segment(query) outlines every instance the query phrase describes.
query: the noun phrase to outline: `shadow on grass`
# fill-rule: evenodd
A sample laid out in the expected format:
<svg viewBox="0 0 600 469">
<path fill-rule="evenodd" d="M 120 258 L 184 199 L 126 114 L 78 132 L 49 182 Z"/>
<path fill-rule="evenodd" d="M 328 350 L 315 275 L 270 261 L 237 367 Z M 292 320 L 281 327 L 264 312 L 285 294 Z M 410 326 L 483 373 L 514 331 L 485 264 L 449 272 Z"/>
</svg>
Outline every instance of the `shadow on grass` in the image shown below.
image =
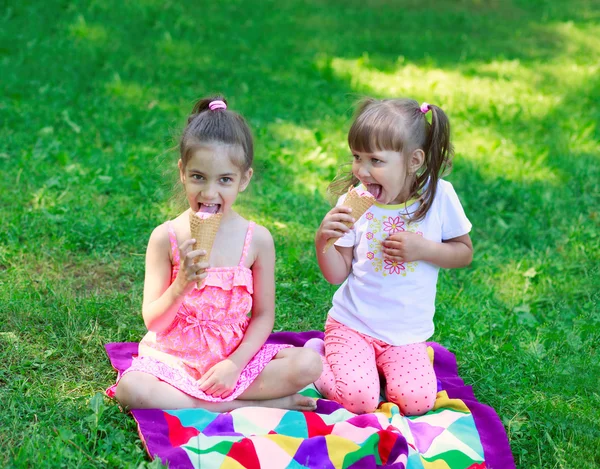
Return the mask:
<svg viewBox="0 0 600 469">
<path fill-rule="evenodd" d="M 377 1 L 302 5 L 296 2 L 263 2 L 251 8 L 235 2 L 189 6 L 148 2 L 116 5 L 94 3 L 88 6 L 65 2 L 56 4 L 57 23 L 45 23 L 40 6 L 15 6 L 9 11 L 8 36 L 25 22 L 40 29 L 36 37 L 15 33 L 16 43 L 25 46 L 20 49 L 2 47 L 10 62 L 16 62 L 18 73 L 9 73 L 8 99 L 19 104 L 24 112 L 5 112 L 11 123 L 10 135 L 27 134 L 34 150 L 22 152 L 23 141 L 7 141 L 6 152 L 17 166 L 6 165 L 9 175 L 24 163 L 45 168 L 19 180 L 18 191 L 32 196 L 29 202 L 42 216 L 17 210 L 24 200 L 5 196 L 11 225 L 28 225 L 41 220 L 51 227 L 49 243 L 59 241 L 69 250 L 116 250 L 124 240 L 136 247 L 155 223 L 148 202 L 164 199 L 165 192 L 154 193 L 163 175 L 152 168 L 154 155 L 166 146 L 165 128 L 180 127 L 171 116 L 184 114 L 196 96 L 217 87 L 233 98 L 233 106 L 249 116 L 259 139 L 269 139 L 268 125 L 279 119 L 316 132 L 344 134 L 350 95 L 358 94 L 352 85 L 314 64 L 333 58 L 360 58 L 369 50 L 367 66 L 388 72 L 398 67 L 398 56 L 407 63 L 454 69 L 468 64 L 498 60 L 538 61 L 567 55 L 566 42 L 550 28 L 545 36 L 538 29 L 568 18 L 584 25 L 598 13 L 586 2 L 572 3 L 558 11 L 548 2 L 504 4 L 466 1 L 439 6 L 438 2 L 406 2 L 400 6 Z M 266 182 L 277 181 L 281 190 L 267 202 L 287 200 L 291 191 L 310 206 L 322 204 L 320 198 L 293 183 L 297 174 L 286 164 L 278 165 L 275 157 L 257 176 Z M 70 216 L 69 209 L 75 206 L 97 210 L 114 216 L 83 220 Z M 331 178 L 332 168 L 323 168 L 318 176 L 321 183 Z M 32 72 L 44 61 L 52 63 L 42 76 Z M 24 242 L 23 232 L 9 235 L 11 244 Z M 20 76 L 30 73 L 35 78 L 23 83 Z M 76 192 L 82 186 L 91 186 L 89 194 Z M 40 136 L 37 130 L 50 127 L 54 130 Z M 131 222 L 124 231 L 123 218 Z M 335 157 L 344 151 L 334 148 Z M 523 47 L 523 37 L 531 47 Z"/>
</svg>

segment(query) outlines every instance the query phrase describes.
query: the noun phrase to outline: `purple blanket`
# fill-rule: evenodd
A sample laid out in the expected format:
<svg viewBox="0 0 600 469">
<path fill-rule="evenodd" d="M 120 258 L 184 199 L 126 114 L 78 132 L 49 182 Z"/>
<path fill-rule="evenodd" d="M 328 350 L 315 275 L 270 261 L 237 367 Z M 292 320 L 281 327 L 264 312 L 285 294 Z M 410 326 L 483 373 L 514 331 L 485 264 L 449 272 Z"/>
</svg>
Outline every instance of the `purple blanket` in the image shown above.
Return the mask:
<svg viewBox="0 0 600 469">
<path fill-rule="evenodd" d="M 140 436 L 151 458 L 158 457 L 172 468 L 227 468 L 231 467 L 260 468 L 322 468 L 336 469 L 382 467 L 421 469 L 435 468 L 464 469 L 510 469 L 515 467 L 503 425 L 493 409 L 477 401 L 470 386 L 466 386 L 458 374 L 454 355 L 438 343 L 428 343 L 433 353 L 434 368 L 438 379 L 438 393 L 435 409 L 421 417 L 403 417 L 392 403 L 383 403 L 375 414 L 355 415 L 333 402 L 319 399 L 316 412 L 302 412 L 262 408 L 245 408 L 221 415 L 198 409 L 169 410 L 150 409 L 131 411 L 138 424 Z M 119 372 L 128 368 L 133 355 L 137 354 L 137 343 L 110 343 L 105 346 L 112 365 Z M 269 342 L 301 346 L 310 338 L 323 336 L 322 331 L 299 332 L 280 332 L 271 334 Z M 319 397 L 313 387 L 302 393 Z"/>
</svg>

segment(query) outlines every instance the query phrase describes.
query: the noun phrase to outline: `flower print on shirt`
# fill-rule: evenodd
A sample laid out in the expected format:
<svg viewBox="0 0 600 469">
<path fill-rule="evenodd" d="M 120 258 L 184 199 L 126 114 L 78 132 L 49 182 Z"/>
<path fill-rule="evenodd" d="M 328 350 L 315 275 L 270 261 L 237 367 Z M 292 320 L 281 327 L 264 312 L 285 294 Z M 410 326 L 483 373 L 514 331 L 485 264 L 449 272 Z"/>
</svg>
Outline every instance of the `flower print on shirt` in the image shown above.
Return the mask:
<svg viewBox="0 0 600 469">
<path fill-rule="evenodd" d="M 367 220 L 369 220 L 368 226 L 368 230 L 365 236 L 368 241 L 369 251 L 367 254 L 368 259 L 375 263 L 377 258 L 381 259 L 381 240 L 377 239 L 382 235 L 382 224 L 380 220 L 376 218 L 374 218 L 374 214 L 372 212 L 368 211 L 365 216 Z M 382 269 L 375 267 L 375 272 Z"/>
<path fill-rule="evenodd" d="M 368 241 L 368 251 L 366 257 L 370 260 L 375 272 L 380 272 L 385 277 L 389 275 L 397 275 L 406 276 L 409 272 L 414 272 L 418 262 L 400 262 L 389 260 L 384 260 L 382 253 L 382 242 L 389 236 L 399 232 L 405 231 L 414 232 L 422 236 L 423 232 L 417 231 L 419 224 L 410 222 L 398 214 L 392 216 L 384 215 L 380 218 L 375 218 L 373 212 L 367 212 L 366 217 L 369 222 L 366 237 Z"/>
<path fill-rule="evenodd" d="M 405 223 L 400 216 L 395 217 L 387 217 L 387 220 L 384 219 L 383 224 L 384 228 L 382 229 L 390 235 L 402 231 L 406 231 L 404 227 Z"/>
<path fill-rule="evenodd" d="M 390 272 L 388 273 L 390 274 L 399 274 L 406 269 L 405 263 L 401 263 L 396 261 L 388 260 L 387 259 L 383 262 L 385 263 L 384 269 Z"/>
</svg>

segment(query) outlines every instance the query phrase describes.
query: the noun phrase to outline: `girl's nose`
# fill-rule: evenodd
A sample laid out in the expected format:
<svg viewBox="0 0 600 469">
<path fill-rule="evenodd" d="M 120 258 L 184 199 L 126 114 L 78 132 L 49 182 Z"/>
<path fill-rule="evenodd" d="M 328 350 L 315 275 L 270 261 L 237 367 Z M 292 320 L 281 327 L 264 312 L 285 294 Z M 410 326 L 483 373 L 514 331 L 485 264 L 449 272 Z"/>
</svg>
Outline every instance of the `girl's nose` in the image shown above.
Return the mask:
<svg viewBox="0 0 600 469">
<path fill-rule="evenodd" d="M 206 199 L 212 199 L 216 194 L 216 190 L 215 190 L 213 185 L 209 184 L 202 189 L 202 196 Z"/>
<path fill-rule="evenodd" d="M 356 169 L 356 173 L 359 178 L 366 178 L 369 176 L 369 172 L 365 165 L 363 164 L 358 164 L 358 166 Z"/>
</svg>

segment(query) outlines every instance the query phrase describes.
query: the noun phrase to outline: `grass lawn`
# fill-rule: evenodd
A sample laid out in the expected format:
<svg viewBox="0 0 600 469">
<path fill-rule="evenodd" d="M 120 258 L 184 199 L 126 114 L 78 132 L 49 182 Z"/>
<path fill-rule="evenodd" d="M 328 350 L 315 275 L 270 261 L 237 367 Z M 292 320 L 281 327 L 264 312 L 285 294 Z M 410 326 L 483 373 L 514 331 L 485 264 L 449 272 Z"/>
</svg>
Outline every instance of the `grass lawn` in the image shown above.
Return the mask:
<svg viewBox="0 0 600 469">
<path fill-rule="evenodd" d="M 170 150 L 196 98 L 220 90 L 248 119 L 257 140 L 256 176 L 249 191 L 237 200 L 239 212 L 269 227 L 276 241 L 278 294 L 276 330 L 322 329 L 334 289 L 320 276 L 313 252 L 313 234 L 329 206 L 324 192 L 339 163 L 350 157 L 345 142 L 352 103 L 362 95 L 386 96 L 405 95 L 442 106 L 451 118 L 457 155 L 450 177 L 473 224 L 474 260 L 471 268 L 440 273 L 435 339 L 456 354 L 461 374 L 480 400 L 494 407 L 504 422 L 518 468 L 600 468 L 600 273 L 600 5 L 590 0 L 444 0 L 343 0 L 237 0 L 186 2 L 155 0 L 51 0 L 35 2 L 4 0 L 0 9 L 0 437 L 1 467 L 161 467 L 147 460 L 132 420 L 100 394 L 115 378 L 102 347 L 108 341 L 138 341 L 146 331 L 140 316 L 145 245 L 152 228 L 177 212 L 171 197 L 177 155 Z"/>
</svg>

